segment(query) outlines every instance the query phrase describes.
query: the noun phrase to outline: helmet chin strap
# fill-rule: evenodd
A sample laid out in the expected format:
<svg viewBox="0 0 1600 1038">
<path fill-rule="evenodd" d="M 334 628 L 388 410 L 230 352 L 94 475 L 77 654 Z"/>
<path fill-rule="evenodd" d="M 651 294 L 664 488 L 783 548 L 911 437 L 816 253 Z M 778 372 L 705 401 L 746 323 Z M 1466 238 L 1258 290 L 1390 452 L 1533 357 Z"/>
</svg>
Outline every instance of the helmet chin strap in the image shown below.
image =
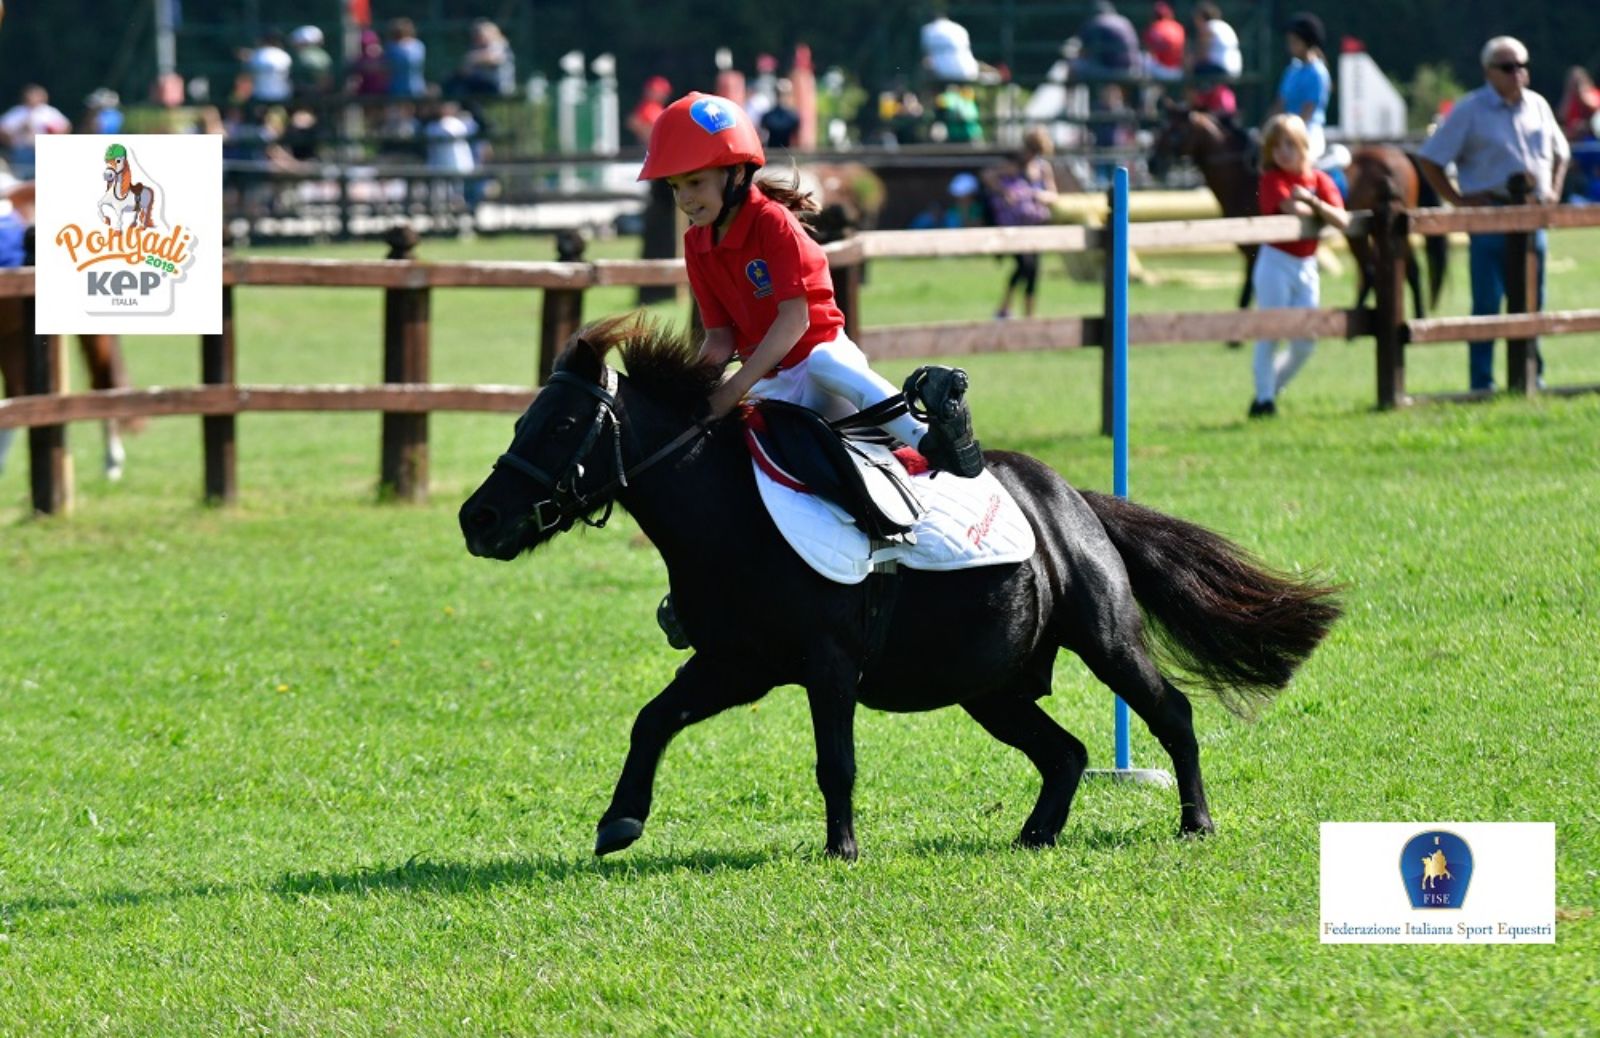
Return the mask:
<svg viewBox="0 0 1600 1038">
<path fill-rule="evenodd" d="M 729 173 L 722 192 L 722 211 L 718 218 L 719 232 L 727 230 L 724 224 L 729 218 L 734 207 L 743 203 L 747 197 L 754 178 L 754 170 L 748 165 L 728 167 Z"/>
</svg>

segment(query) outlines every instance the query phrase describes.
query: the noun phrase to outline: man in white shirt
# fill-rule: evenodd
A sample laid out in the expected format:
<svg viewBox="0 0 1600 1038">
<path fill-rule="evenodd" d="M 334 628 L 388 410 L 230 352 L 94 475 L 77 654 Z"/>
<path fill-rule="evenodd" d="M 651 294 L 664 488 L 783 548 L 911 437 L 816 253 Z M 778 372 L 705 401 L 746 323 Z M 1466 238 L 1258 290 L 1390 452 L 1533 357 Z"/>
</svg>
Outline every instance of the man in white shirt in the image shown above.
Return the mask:
<svg viewBox="0 0 1600 1038">
<path fill-rule="evenodd" d="M 1486 83 L 1457 101 L 1452 110 L 1418 152 L 1420 169 L 1445 202 L 1455 206 L 1501 205 L 1511 201 L 1507 181 L 1514 175 L 1530 175 L 1533 181 L 1532 202 L 1545 205 L 1559 201 L 1570 157 L 1569 145 L 1546 99 L 1528 88 L 1528 49 L 1516 38 L 1501 36 L 1489 40 L 1480 55 Z M 1469 245 L 1473 316 L 1498 314 L 1504 297 L 1505 234 L 1470 234 Z M 1472 390 L 1493 390 L 1493 340 L 1470 342 L 1469 376 Z M 1539 271 L 1537 291 L 1538 307 L 1544 306 L 1546 235 L 1542 228 L 1533 237 Z M 1452 184 L 1444 168 L 1454 162 L 1457 183 Z"/>
<path fill-rule="evenodd" d="M 920 39 L 924 57 L 924 66 L 932 78 L 941 83 L 990 83 L 1000 81 L 995 69 L 981 62 L 974 56 L 968 31 L 941 12 L 934 20 L 922 26 Z"/>
</svg>

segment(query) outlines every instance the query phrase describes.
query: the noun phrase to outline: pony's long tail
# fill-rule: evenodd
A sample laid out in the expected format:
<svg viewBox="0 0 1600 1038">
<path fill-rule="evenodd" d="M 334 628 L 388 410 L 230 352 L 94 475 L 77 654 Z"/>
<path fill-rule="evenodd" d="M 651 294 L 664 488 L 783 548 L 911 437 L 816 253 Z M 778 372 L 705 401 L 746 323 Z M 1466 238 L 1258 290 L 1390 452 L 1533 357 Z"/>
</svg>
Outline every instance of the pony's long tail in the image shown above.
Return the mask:
<svg viewBox="0 0 1600 1038">
<path fill-rule="evenodd" d="M 1268 570 L 1237 545 L 1200 526 L 1111 496 L 1082 492 L 1126 564 L 1134 594 L 1158 638 L 1154 647 L 1237 714 L 1247 716 L 1284 686 L 1341 615 L 1334 587 Z"/>
</svg>

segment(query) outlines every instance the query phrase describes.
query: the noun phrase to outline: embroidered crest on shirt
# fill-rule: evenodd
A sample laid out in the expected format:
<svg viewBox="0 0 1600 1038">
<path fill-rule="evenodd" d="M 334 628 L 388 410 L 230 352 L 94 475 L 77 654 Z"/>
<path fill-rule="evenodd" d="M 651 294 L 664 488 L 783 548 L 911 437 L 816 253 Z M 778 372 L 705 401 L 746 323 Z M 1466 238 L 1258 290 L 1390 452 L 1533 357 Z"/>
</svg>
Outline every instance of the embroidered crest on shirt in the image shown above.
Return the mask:
<svg viewBox="0 0 1600 1038">
<path fill-rule="evenodd" d="M 746 265 L 745 274 L 754 287 L 754 296 L 759 299 L 770 295 L 773 290 L 771 278 L 767 265 L 763 259 L 756 259 L 751 261 Z"/>
</svg>

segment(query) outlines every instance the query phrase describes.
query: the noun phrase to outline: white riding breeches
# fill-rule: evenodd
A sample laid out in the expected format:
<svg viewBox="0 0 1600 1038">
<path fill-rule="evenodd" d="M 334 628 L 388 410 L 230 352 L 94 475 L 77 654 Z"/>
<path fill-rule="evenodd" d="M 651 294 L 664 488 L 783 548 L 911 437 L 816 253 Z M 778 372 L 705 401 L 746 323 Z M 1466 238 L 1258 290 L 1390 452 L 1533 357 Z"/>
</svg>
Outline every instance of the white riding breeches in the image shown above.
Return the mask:
<svg viewBox="0 0 1600 1038">
<path fill-rule="evenodd" d="M 751 397 L 785 401 L 812 409 L 831 420 L 862 410 L 896 394 L 899 390 L 871 369 L 867 358 L 857 345 L 841 331 L 833 340 L 817 345 L 803 362 L 758 381 L 750 393 Z M 909 446 L 917 446 L 928 428 L 925 424 L 908 414 L 883 424 L 882 428 Z"/>
</svg>

